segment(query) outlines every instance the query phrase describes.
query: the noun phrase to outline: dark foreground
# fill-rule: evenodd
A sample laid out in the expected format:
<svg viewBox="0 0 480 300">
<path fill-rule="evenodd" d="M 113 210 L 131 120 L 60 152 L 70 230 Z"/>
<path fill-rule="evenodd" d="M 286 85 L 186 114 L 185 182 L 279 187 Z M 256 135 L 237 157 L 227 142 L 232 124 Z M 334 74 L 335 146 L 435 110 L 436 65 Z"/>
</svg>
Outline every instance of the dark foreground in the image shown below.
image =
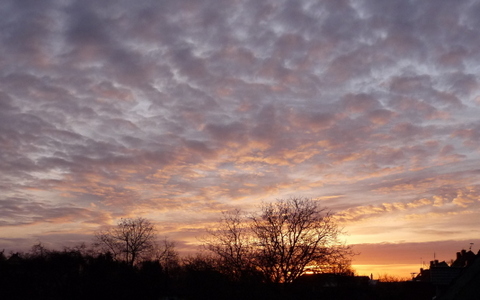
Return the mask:
<svg viewBox="0 0 480 300">
<path fill-rule="evenodd" d="M 328 274 L 306 275 L 288 286 L 265 285 L 250 278 L 240 281 L 231 281 L 224 275 L 207 266 L 188 264 L 165 268 L 157 261 L 148 261 L 134 267 L 112 260 L 108 255 L 86 256 L 76 252 L 65 251 L 27 257 L 12 255 L 7 259 L 4 255 L 0 260 L 0 299 L 47 299 L 51 300 L 60 299 L 176 299 L 226 299 L 230 300 L 243 299 L 253 300 L 258 299 L 340 299 L 387 299 L 391 300 L 402 299 L 414 300 L 419 299 L 432 300 L 438 288 L 428 282 L 375 282 L 366 277 L 347 276 Z M 480 297 L 473 295 L 471 299 L 480 299 Z"/>
</svg>

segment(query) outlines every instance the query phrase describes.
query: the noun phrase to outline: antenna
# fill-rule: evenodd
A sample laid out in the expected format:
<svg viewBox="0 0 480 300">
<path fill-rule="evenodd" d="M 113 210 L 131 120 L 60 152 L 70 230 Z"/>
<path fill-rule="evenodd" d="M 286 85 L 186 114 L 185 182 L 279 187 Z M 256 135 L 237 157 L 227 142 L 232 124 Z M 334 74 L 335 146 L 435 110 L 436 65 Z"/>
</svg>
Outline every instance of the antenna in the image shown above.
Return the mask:
<svg viewBox="0 0 480 300">
<path fill-rule="evenodd" d="M 469 251 L 471 251 L 472 247 L 474 244 L 475 243 L 470 243 Z"/>
</svg>

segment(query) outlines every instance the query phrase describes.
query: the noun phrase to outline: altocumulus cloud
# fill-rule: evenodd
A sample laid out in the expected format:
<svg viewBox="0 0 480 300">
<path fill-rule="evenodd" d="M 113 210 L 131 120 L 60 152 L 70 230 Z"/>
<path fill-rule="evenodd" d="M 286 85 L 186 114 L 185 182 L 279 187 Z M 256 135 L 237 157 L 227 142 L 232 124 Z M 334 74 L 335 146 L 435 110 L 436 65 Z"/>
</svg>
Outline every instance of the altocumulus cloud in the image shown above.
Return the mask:
<svg viewBox="0 0 480 300">
<path fill-rule="evenodd" d="M 55 240 L 52 236 L 88 236 L 97 225 L 114 224 L 119 217 L 144 216 L 155 220 L 164 234 L 181 239 L 185 248 L 209 221 L 217 219 L 219 211 L 236 207 L 251 209 L 261 201 L 296 195 L 315 198 L 336 211 L 356 242 L 396 242 L 411 234 L 415 242 L 442 240 L 441 234 L 450 233 L 458 239 L 468 239 L 479 224 L 480 87 L 479 83 L 480 41 L 478 37 L 480 2 L 448 0 L 415 2 L 399 0 L 385 1 L 164 1 L 95 1 L 53 0 L 48 1 L 4 0 L 0 9 L 0 222 L 1 230 L 16 229 L 0 237 L 8 248 L 22 239 L 27 244 L 33 239 Z M 369 230 L 380 221 L 402 224 L 398 238 L 388 230 Z M 422 215 L 430 216 L 428 225 Z"/>
</svg>

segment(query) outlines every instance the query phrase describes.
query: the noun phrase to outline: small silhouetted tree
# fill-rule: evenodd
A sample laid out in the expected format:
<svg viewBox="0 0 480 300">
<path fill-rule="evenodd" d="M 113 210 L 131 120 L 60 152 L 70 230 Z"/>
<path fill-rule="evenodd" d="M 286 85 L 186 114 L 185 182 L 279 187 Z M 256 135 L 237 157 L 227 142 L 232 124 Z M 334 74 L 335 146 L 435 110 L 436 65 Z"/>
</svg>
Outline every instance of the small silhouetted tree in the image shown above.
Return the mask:
<svg viewBox="0 0 480 300">
<path fill-rule="evenodd" d="M 207 248 L 221 258 L 222 262 L 227 270 L 236 277 L 242 274 L 260 274 L 264 282 L 289 284 L 303 274 L 307 267 L 312 270 L 320 271 L 335 263 L 350 256 L 351 252 L 349 247 L 340 242 L 339 236 L 342 232 L 335 221 L 332 214 L 325 209 L 319 207 L 314 200 L 303 198 L 291 198 L 287 200 L 280 199 L 273 203 L 267 203 L 262 206 L 259 214 L 244 217 L 238 210 L 232 213 L 225 213 L 217 229 L 209 230 L 210 238 L 206 244 Z"/>
<path fill-rule="evenodd" d="M 252 277 L 255 272 L 255 268 L 253 265 L 253 248 L 254 242 L 251 229 L 248 222 L 242 214 L 240 210 L 235 210 L 234 212 L 222 212 L 222 218 L 217 228 L 207 230 L 210 235 L 209 239 L 206 243 L 207 249 L 217 255 L 220 261 L 217 264 L 217 268 L 225 273 L 227 273 L 235 280 Z"/>
<path fill-rule="evenodd" d="M 1 252 L 0 250 L 0 263 L 4 262 L 8 259 L 7 258 L 4 253 L 5 251 L 5 250 L 4 248 Z"/>
<path fill-rule="evenodd" d="M 133 266 L 142 256 L 151 254 L 155 246 L 156 231 L 154 225 L 148 220 L 144 218 L 137 218 L 133 219 L 123 219 L 114 227 L 98 231 L 95 236 L 96 244 L 101 247 L 104 252 L 110 252 L 115 259 L 124 261 L 129 265 Z"/>
<path fill-rule="evenodd" d="M 154 246 L 152 258 L 160 263 L 163 269 L 165 269 L 167 272 L 178 267 L 179 265 L 179 257 L 178 253 L 175 248 L 175 242 L 170 241 L 165 237 L 163 240 L 154 244 Z"/>
</svg>

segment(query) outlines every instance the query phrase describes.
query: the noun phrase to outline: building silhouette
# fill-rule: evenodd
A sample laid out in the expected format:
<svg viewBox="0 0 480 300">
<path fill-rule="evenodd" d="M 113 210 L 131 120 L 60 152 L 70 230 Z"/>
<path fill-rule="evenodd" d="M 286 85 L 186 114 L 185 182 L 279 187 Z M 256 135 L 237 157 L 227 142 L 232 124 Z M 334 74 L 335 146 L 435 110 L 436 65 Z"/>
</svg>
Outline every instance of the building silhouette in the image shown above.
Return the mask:
<svg viewBox="0 0 480 300">
<path fill-rule="evenodd" d="M 471 299 L 480 299 L 480 258 L 480 251 L 476 254 L 469 250 L 462 250 L 456 254 L 456 259 L 450 264 L 444 261 L 432 260 L 428 269 L 421 268 L 419 274 L 412 280 L 418 282 L 429 282 L 435 287 L 436 293 L 436 299 L 450 300 Z M 468 296 L 469 292 L 471 295 L 470 299 Z M 458 297 L 459 293 L 463 296 Z"/>
</svg>

